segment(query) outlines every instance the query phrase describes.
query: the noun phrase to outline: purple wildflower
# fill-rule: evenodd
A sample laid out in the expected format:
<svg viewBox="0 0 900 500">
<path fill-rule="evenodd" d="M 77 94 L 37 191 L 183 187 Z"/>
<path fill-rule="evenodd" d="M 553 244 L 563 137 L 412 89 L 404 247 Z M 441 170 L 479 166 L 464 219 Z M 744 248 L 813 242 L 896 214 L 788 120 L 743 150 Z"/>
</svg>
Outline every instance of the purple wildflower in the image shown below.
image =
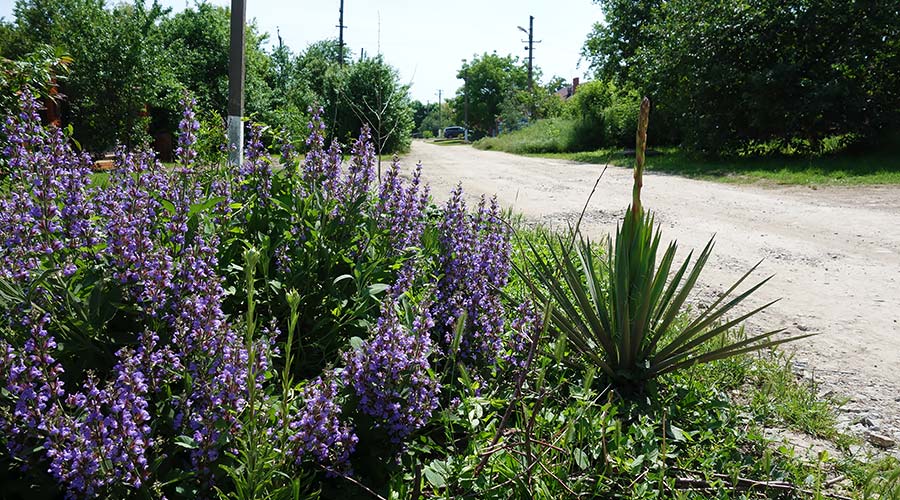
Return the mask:
<svg viewBox="0 0 900 500">
<path fill-rule="evenodd" d="M 362 343 L 360 347 L 344 355 L 345 366 L 343 373 L 345 384 L 352 388 L 358 399 L 359 410 L 376 419 L 387 432 L 392 441 L 398 443 L 409 434 L 423 427 L 429 420 L 433 411 L 437 408 L 440 385 L 429 373 L 430 365 L 428 360 L 431 350 L 430 331 L 434 323 L 426 307 L 413 322 L 412 330 L 401 326 L 393 300 L 389 298 L 384 301 L 379 319 L 372 338 Z"/>
<path fill-rule="evenodd" d="M 175 154 L 177 161 L 185 172 L 190 170 L 197 155 L 194 145 L 197 139 L 197 133 L 200 127 L 199 121 L 195 117 L 193 109 L 196 105 L 195 99 L 186 97 L 179 102 L 183 109 L 182 119 L 179 124 L 179 132 Z"/>
<path fill-rule="evenodd" d="M 443 219 L 440 224 L 441 250 L 439 261 L 441 276 L 436 288 L 435 299 L 432 308 L 442 346 L 447 347 L 451 344 L 457 323 L 465 312 L 466 324 L 460 342 L 460 356 L 466 361 L 480 367 L 492 366 L 503 351 L 502 337 L 504 318 L 504 311 L 499 292 L 508 279 L 510 249 L 507 232 L 495 198 L 488 207 L 483 196 L 475 216 L 467 212 L 461 185 L 452 192 L 444 211 Z"/>
<path fill-rule="evenodd" d="M 293 433 L 289 438 L 294 447 L 293 453 L 298 464 L 307 457 L 335 472 L 344 473 L 349 470 L 349 458 L 355 449 L 358 439 L 350 427 L 341 422 L 341 408 L 337 401 L 339 388 L 336 378 L 332 375 L 327 375 L 324 379 L 320 377 L 308 384 L 301 393 L 303 405 L 289 426 Z"/>
</svg>

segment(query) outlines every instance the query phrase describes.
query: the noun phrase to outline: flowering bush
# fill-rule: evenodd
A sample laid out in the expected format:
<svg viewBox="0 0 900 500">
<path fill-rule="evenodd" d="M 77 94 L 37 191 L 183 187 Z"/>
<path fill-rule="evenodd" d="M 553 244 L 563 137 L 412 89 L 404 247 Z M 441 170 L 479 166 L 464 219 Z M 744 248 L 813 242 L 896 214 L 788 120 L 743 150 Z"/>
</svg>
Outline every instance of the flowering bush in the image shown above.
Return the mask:
<svg viewBox="0 0 900 500">
<path fill-rule="evenodd" d="M 351 474 L 360 436 L 381 432 L 398 452 L 413 433 L 424 432 L 442 404 L 442 362 L 433 354 L 448 352 L 457 321 L 468 317 L 460 339 L 460 359 L 476 371 L 492 368 L 518 337 L 506 338 L 500 290 L 506 283 L 509 265 L 509 240 L 496 201 L 481 201 L 476 214 L 467 214 L 460 187 L 442 212 L 431 211 L 419 164 L 406 182 L 396 158 L 380 180 L 375 175 L 376 154 L 367 129 L 352 144 L 347 162 L 337 141 L 326 148 L 320 111 L 314 114 L 303 161 L 286 142 L 278 165 L 264 147 L 265 128 L 250 126 L 245 163 L 233 172 L 220 165 L 198 165 L 195 149 L 199 124 L 186 98 L 174 168 L 163 167 L 150 152 L 116 150 L 115 170 L 107 176 L 92 174 L 90 160 L 75 153 L 58 130 L 41 127 L 34 99 L 23 93 L 20 114 L 5 120 L 10 175 L 0 180 L 0 438 L 4 457 L 28 483 L 43 483 L 47 474 L 68 498 L 148 496 L 208 497 L 215 491 L 226 494 L 246 451 L 237 436 L 258 430 L 282 446 L 293 476 L 300 470 L 331 477 Z M 258 331 L 253 326 L 258 315 L 271 325 Z M 247 247 L 257 249 L 252 264 L 244 260 Z"/>
</svg>

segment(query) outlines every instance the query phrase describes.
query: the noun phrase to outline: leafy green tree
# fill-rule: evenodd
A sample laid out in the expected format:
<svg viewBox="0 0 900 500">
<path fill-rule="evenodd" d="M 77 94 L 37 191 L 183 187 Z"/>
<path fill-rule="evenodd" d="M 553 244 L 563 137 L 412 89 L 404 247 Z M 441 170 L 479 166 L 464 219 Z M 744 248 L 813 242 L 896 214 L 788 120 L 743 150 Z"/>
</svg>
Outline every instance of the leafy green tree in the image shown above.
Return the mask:
<svg viewBox="0 0 900 500">
<path fill-rule="evenodd" d="M 430 104 L 428 112 L 416 130 L 417 130 L 427 137 L 439 137 L 441 128 L 450 124 L 451 118 L 455 113 L 448 103 L 442 102 L 440 109 L 437 103 Z M 458 123 L 464 123 L 462 120 Z"/>
<path fill-rule="evenodd" d="M 602 7 L 604 21 L 595 24 L 582 49 L 582 54 L 589 62 L 590 66 L 599 78 L 608 79 L 628 80 L 633 58 L 640 48 L 645 45 L 645 30 L 654 22 L 656 10 L 663 0 L 593 0 Z"/>
<path fill-rule="evenodd" d="M 820 151 L 824 138 L 841 138 L 846 142 L 882 139 L 900 116 L 900 53 L 897 40 L 900 35 L 900 6 L 895 2 L 848 2 L 837 0 L 801 0 L 788 3 L 777 0 L 758 0 L 738 3 L 726 0 L 693 0 L 647 1 L 597 0 L 604 10 L 605 22 L 597 25 L 583 48 L 598 77 L 611 79 L 652 96 L 661 130 L 678 132 L 667 140 L 682 141 L 698 150 L 716 153 L 743 151 Z"/>
<path fill-rule="evenodd" d="M 60 84 L 60 90 L 70 98 L 63 110 L 64 120 L 74 125 L 75 136 L 86 149 L 92 151 L 108 150 L 117 142 L 133 145 L 147 140 L 147 106 L 155 103 L 161 84 L 160 72 L 164 59 L 159 38 L 158 24 L 168 12 L 155 1 L 148 5 L 141 1 L 117 5 L 108 11 L 101 0 L 18 0 L 15 7 L 16 29 L 19 33 L 18 44 L 12 51 L 30 51 L 45 43 L 69 53 L 72 58 L 71 77 Z"/>
<path fill-rule="evenodd" d="M 364 124 L 369 127 L 379 154 L 403 151 L 408 148 L 414 123 L 408 90 L 408 86 L 401 83 L 397 71 L 379 56 L 374 58 L 368 58 L 347 66 L 339 89 L 340 101 L 340 122 L 339 137 L 347 137 L 358 133 Z"/>
<path fill-rule="evenodd" d="M 64 81 L 68 76 L 72 58 L 59 49 L 45 45 L 17 60 L 13 60 L 0 57 L 0 113 L 7 116 L 17 113 L 20 106 L 18 93 L 23 90 L 29 91 L 32 95 L 44 99 L 50 98 L 58 102 L 61 96 L 57 93 L 58 83 Z"/>
<path fill-rule="evenodd" d="M 466 91 L 468 95 L 468 120 L 471 128 L 484 133 L 490 133 L 496 130 L 496 119 L 502 114 L 501 106 L 504 101 L 514 96 L 516 91 L 526 89 L 528 85 L 528 77 L 527 68 L 519 62 L 518 58 L 486 53 L 476 57 L 470 62 L 464 61 L 456 77 L 465 82 L 463 87 L 457 90 L 456 98 L 460 104 L 464 104 Z"/>
<path fill-rule="evenodd" d="M 201 2 L 192 8 L 182 11 L 168 19 L 162 24 L 163 42 L 175 79 L 194 94 L 200 107 L 225 115 L 227 104 L 228 82 L 228 59 L 230 24 L 230 14 L 227 8 Z M 247 115 L 258 114 L 266 116 L 272 107 L 275 74 L 270 56 L 263 51 L 262 46 L 268 36 L 260 33 L 253 23 L 246 26 L 245 41 L 245 106 Z"/>
<path fill-rule="evenodd" d="M 414 130 L 418 131 L 423 121 L 427 116 L 431 110 L 437 107 L 437 103 L 430 103 L 424 104 L 420 101 L 416 100 L 411 100 L 410 106 L 413 114 Z"/>
<path fill-rule="evenodd" d="M 311 43 L 296 59 L 297 80 L 304 90 L 305 95 L 309 96 L 308 106 L 315 104 L 325 109 L 324 117 L 332 135 L 337 134 L 339 105 L 339 88 L 346 75 L 345 68 L 338 65 L 339 47 L 337 40 L 329 39 Z M 349 59 L 345 59 L 345 65 L 349 63 Z"/>
</svg>

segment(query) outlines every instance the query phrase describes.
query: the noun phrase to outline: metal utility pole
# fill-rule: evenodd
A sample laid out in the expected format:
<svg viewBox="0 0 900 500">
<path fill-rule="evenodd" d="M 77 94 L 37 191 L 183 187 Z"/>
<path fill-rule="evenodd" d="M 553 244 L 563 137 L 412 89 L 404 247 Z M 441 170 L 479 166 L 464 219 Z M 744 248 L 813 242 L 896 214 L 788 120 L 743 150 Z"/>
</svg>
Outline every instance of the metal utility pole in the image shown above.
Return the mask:
<svg viewBox="0 0 900 500">
<path fill-rule="evenodd" d="M 439 123 L 438 138 L 442 137 L 443 133 L 442 116 L 442 107 L 441 103 L 442 91 L 440 88 L 438 91 L 439 103 L 438 101 L 439 119 Z"/>
<path fill-rule="evenodd" d="M 339 65 L 343 67 L 344 61 L 344 46 L 343 31 L 346 26 L 344 26 L 344 0 L 340 1 L 339 21 L 339 25 L 337 26 L 339 29 Z"/>
<path fill-rule="evenodd" d="M 242 119 L 244 108 L 244 81 L 245 71 L 244 32 L 246 12 L 244 0 L 231 0 L 230 30 L 229 73 L 229 88 L 227 112 L 228 158 L 229 166 L 234 167 L 240 166 L 243 161 L 243 126 Z"/>
</svg>

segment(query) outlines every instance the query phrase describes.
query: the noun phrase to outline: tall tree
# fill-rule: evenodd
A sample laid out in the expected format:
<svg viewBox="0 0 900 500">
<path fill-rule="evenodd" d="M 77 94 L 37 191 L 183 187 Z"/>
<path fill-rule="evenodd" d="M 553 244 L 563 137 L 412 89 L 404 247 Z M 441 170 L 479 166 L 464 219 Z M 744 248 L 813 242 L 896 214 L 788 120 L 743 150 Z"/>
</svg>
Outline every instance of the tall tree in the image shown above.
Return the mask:
<svg viewBox="0 0 900 500">
<path fill-rule="evenodd" d="M 119 4 L 110 10 L 105 10 L 102 0 L 18 0 L 15 7 L 16 27 L 20 35 L 20 50 L 29 51 L 42 44 L 49 44 L 65 51 L 72 56 L 71 77 L 61 84 L 61 91 L 70 98 L 64 110 L 64 119 L 74 125 L 76 136 L 87 150 L 96 151 L 108 150 L 117 141 L 129 144 L 146 140 L 146 105 L 153 104 L 160 89 L 160 68 L 164 62 L 159 36 L 158 25 L 168 12 L 155 1 L 147 6 L 144 1 Z"/>
<path fill-rule="evenodd" d="M 466 94 L 468 92 L 468 120 L 471 128 L 486 133 L 490 133 L 496 130 L 496 120 L 502 111 L 501 106 L 504 100 L 514 97 L 516 91 L 528 89 L 528 70 L 517 58 L 486 53 L 475 57 L 470 63 L 465 60 L 456 77 L 465 81 L 464 85 L 458 89 L 456 94 L 458 113 L 465 106 Z"/>
<path fill-rule="evenodd" d="M 680 0 L 627 2 L 623 0 L 598 0 L 607 18 L 589 37 L 584 49 L 599 77 L 614 78 L 651 96 L 656 105 L 657 122 L 680 131 L 680 139 L 697 149 L 712 152 L 767 149 L 820 151 L 823 139 L 831 137 L 849 141 L 885 137 L 885 130 L 900 118 L 900 51 L 896 50 L 900 27 L 900 3 L 887 1 L 801 0 L 790 2 L 763 0 L 736 2 L 728 0 Z"/>
<path fill-rule="evenodd" d="M 195 6 L 178 13 L 165 21 L 162 26 L 163 40 L 176 79 L 194 94 L 200 106 L 225 115 L 227 100 L 228 76 L 228 59 L 230 22 L 229 9 L 199 1 Z M 265 114 L 272 109 L 274 73 L 270 56 L 263 51 L 262 46 L 268 36 L 260 33 L 253 23 L 246 26 L 245 45 L 245 103 L 247 115 Z"/>
<path fill-rule="evenodd" d="M 363 59 L 346 67 L 346 74 L 339 87 L 340 101 L 340 136 L 356 134 L 363 125 L 369 126 L 379 154 L 405 150 L 409 146 L 410 136 L 413 126 L 413 114 L 410 102 L 408 87 L 400 82 L 398 72 L 379 57 Z"/>
</svg>

